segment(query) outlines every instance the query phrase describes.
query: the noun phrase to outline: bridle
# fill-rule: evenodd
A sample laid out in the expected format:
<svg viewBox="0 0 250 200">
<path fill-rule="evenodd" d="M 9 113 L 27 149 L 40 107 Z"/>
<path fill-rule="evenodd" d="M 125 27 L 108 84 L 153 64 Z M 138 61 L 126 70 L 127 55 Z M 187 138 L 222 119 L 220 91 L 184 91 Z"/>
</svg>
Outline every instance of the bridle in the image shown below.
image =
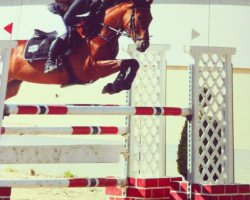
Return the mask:
<svg viewBox="0 0 250 200">
<path fill-rule="evenodd" d="M 129 22 L 129 28 L 128 30 L 118 29 L 112 27 L 103 23 L 101 24 L 104 28 L 112 31 L 116 33 L 112 38 L 107 38 L 99 34 L 99 36 L 105 40 L 105 41 L 110 42 L 111 39 L 116 36 L 124 36 L 130 38 L 135 42 L 138 41 L 149 40 L 150 35 L 146 38 L 142 37 L 137 37 L 140 35 L 137 33 L 136 20 L 135 22 L 136 11 L 139 10 L 143 9 L 144 10 L 148 10 L 151 8 L 149 7 L 133 7 Z"/>
<path fill-rule="evenodd" d="M 139 33 L 138 35 L 137 30 L 135 19 L 137 9 L 138 10 L 147 10 L 151 8 L 145 7 L 133 7 L 132 9 L 132 13 L 130 19 L 129 25 L 129 29 L 130 30 L 126 31 L 130 37 L 134 42 L 139 41 L 146 40 L 150 38 L 146 38 L 138 37 Z"/>
</svg>

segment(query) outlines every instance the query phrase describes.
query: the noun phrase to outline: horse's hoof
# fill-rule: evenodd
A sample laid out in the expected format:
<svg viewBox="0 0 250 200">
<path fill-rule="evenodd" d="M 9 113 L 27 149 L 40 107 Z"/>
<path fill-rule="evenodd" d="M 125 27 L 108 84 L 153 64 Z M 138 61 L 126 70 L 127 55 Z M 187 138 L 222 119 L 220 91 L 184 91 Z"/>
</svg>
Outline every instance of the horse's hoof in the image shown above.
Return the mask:
<svg viewBox="0 0 250 200">
<path fill-rule="evenodd" d="M 119 84 L 115 83 L 115 85 L 113 82 L 112 87 L 114 92 L 117 93 L 118 93 L 123 90 L 123 84 L 121 83 L 117 83 Z"/>
<path fill-rule="evenodd" d="M 126 82 L 123 86 L 123 90 L 130 90 L 132 86 L 132 84 L 126 84 Z"/>
<path fill-rule="evenodd" d="M 113 88 L 111 83 L 109 83 L 105 86 L 104 87 L 102 91 L 102 94 L 107 94 L 105 93 L 112 94 L 113 94 Z"/>
<path fill-rule="evenodd" d="M 111 84 L 113 83 L 109 83 L 103 88 L 102 93 L 103 94 L 107 94 L 105 93 L 111 94 L 115 94 L 120 92 L 124 90 L 127 90 L 125 89 L 124 88 L 124 84 L 120 83 L 116 83 L 114 84 L 115 83 Z"/>
</svg>

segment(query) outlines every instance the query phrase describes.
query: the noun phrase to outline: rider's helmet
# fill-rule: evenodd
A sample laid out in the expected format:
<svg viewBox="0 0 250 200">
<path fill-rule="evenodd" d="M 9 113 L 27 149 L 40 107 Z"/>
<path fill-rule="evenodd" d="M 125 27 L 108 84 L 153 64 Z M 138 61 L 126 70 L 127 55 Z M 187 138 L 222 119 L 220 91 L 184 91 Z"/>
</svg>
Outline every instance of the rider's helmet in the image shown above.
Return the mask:
<svg viewBox="0 0 250 200">
<path fill-rule="evenodd" d="M 73 2 L 73 0 L 55 0 L 55 2 L 60 4 L 64 5 L 64 6 L 69 8 L 70 6 Z"/>
</svg>

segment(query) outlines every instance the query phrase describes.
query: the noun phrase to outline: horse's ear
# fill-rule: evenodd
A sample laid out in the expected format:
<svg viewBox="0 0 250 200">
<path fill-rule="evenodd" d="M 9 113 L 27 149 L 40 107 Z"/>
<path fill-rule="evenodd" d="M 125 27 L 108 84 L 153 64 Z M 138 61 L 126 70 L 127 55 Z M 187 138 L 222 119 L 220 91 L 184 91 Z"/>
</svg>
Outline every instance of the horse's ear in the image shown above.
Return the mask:
<svg viewBox="0 0 250 200">
<path fill-rule="evenodd" d="M 132 0 L 130 1 L 134 2 L 135 5 L 140 6 L 150 6 L 153 2 L 153 0 Z"/>
<path fill-rule="evenodd" d="M 153 0 L 146 0 L 147 4 L 149 5 L 153 3 Z"/>
</svg>

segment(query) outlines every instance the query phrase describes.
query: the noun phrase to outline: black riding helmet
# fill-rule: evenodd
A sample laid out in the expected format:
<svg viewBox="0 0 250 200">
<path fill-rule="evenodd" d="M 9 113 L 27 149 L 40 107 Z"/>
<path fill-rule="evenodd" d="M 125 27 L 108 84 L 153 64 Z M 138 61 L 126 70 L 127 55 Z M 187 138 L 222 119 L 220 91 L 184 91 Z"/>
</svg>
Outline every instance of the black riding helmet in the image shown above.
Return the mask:
<svg viewBox="0 0 250 200">
<path fill-rule="evenodd" d="M 48 8 L 48 10 L 54 14 L 57 14 L 62 16 L 64 15 L 66 11 L 64 6 L 63 4 L 54 2 L 54 3 L 49 4 L 47 8 Z"/>
</svg>

